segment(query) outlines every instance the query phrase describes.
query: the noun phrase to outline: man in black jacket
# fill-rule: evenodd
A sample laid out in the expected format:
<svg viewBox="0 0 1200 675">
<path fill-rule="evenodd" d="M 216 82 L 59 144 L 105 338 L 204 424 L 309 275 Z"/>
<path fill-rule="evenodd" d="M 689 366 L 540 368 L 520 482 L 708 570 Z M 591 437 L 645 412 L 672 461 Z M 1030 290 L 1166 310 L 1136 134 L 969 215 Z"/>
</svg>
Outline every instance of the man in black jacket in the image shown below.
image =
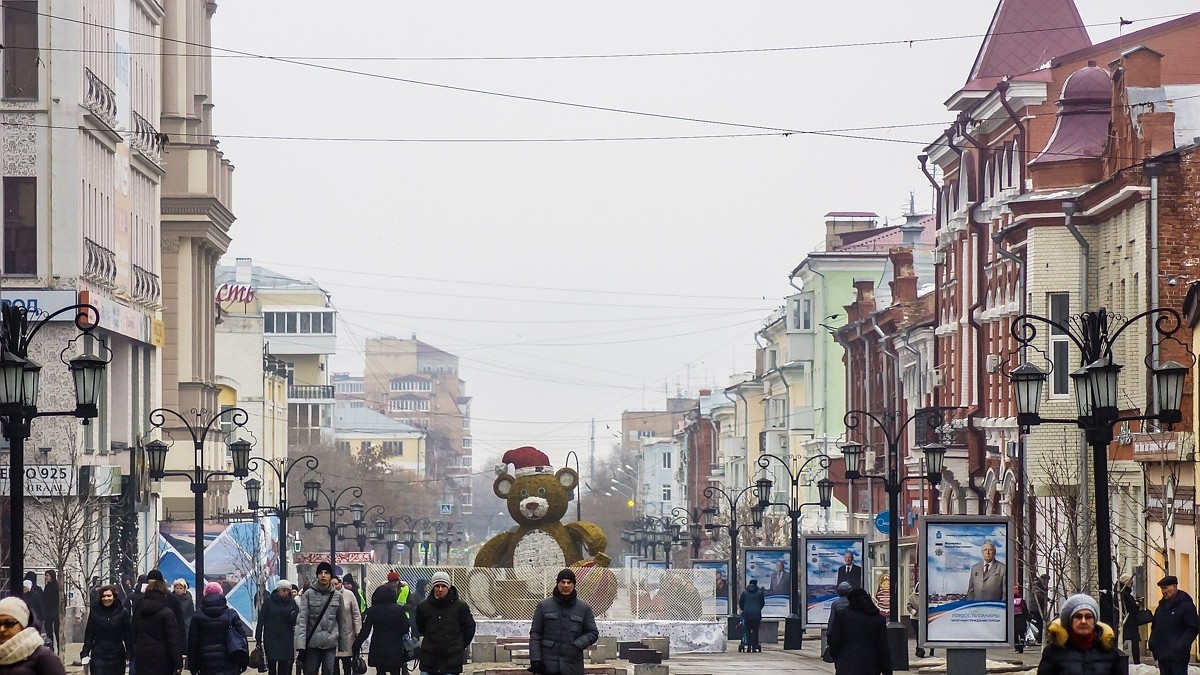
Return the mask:
<svg viewBox="0 0 1200 675">
<path fill-rule="evenodd" d="M 593 610 L 585 601 L 577 597 L 575 586 L 577 578 L 571 569 L 562 569 L 557 577 L 556 586 L 552 594 L 538 604 L 530 629 L 530 671 L 536 675 L 584 675 L 584 651 L 598 640 L 599 635 Z"/>
<path fill-rule="evenodd" d="M 1200 622 L 1194 602 L 1187 593 L 1179 590 L 1177 577 L 1169 575 L 1157 582 L 1163 596 L 1154 613 L 1149 642 L 1149 648 L 1158 664 L 1161 675 L 1187 675 L 1192 642 L 1196 639 Z"/>
<path fill-rule="evenodd" d="M 415 622 L 422 636 L 420 651 L 420 670 L 423 675 L 446 675 L 463 672 L 464 651 L 473 639 L 475 632 L 475 622 L 467 603 L 459 599 L 457 589 L 452 586 L 448 573 L 440 571 L 432 575 L 432 594 L 419 604 L 415 612 Z"/>
</svg>

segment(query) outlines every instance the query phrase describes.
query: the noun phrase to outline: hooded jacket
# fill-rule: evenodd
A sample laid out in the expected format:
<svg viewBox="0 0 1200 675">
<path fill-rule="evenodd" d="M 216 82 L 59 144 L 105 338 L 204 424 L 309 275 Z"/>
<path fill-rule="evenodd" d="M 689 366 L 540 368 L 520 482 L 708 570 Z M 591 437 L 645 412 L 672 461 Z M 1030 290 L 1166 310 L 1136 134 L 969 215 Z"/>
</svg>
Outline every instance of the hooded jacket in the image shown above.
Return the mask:
<svg viewBox="0 0 1200 675">
<path fill-rule="evenodd" d="M 282 661 L 291 661 L 295 659 L 294 637 L 299 608 L 290 594 L 281 597 L 277 591 L 267 596 L 261 605 L 256 630 L 256 641 L 264 647 L 264 655 L 267 660 Z"/>
<path fill-rule="evenodd" d="M 134 654 L 139 675 L 170 675 L 182 667 L 182 647 L 181 630 L 168 603 L 166 586 L 162 581 L 149 581 L 147 590 L 137 604 L 133 614 Z"/>
<path fill-rule="evenodd" d="M 1084 650 L 1068 640 L 1068 630 L 1057 617 L 1046 628 L 1046 641 L 1036 675 L 1125 675 L 1129 669 L 1125 657 L 1116 647 L 1116 636 L 1111 626 L 1097 621 L 1095 638 L 1091 649 Z"/>
<path fill-rule="evenodd" d="M 765 606 L 765 596 L 763 591 L 753 579 L 742 593 L 739 599 L 739 607 L 742 611 L 744 619 L 749 620 L 762 620 L 762 611 Z"/>
<path fill-rule="evenodd" d="M 231 629 L 240 631 L 245 635 L 249 634 L 240 618 L 234 610 L 228 606 L 225 596 L 219 593 L 213 593 L 203 597 L 197 610 L 193 616 L 189 631 L 188 650 L 188 671 L 205 675 L 224 675 L 240 673 L 245 670 L 245 664 L 236 664 L 230 661 L 228 649 L 228 634 Z"/>
<path fill-rule="evenodd" d="M 435 675 L 443 675 L 447 673 L 462 673 L 464 651 L 475 635 L 475 622 L 467 603 L 459 599 L 457 589 L 452 586 L 444 598 L 438 599 L 432 593 L 418 605 L 415 614 L 415 623 L 423 637 L 420 652 L 420 670 Z"/>
<path fill-rule="evenodd" d="M 599 636 L 593 609 L 573 591 L 570 596 L 560 596 L 556 590 L 552 595 L 539 603 L 535 611 L 530 630 L 530 662 L 542 662 L 546 675 L 584 675 L 584 650 L 595 643 Z"/>
<path fill-rule="evenodd" d="M 106 607 L 98 601 L 92 605 L 85 628 L 81 657 L 91 657 L 97 671 L 106 671 L 119 665 L 123 667 L 128 655 L 133 653 L 133 637 L 131 616 L 115 598 L 112 604 Z"/>
<path fill-rule="evenodd" d="M 853 589 L 847 597 L 848 604 L 845 608 L 831 615 L 828 636 L 829 651 L 834 660 L 836 675 L 891 675 L 893 671 L 886 629 L 886 621 L 866 591 L 862 589 Z"/>
</svg>

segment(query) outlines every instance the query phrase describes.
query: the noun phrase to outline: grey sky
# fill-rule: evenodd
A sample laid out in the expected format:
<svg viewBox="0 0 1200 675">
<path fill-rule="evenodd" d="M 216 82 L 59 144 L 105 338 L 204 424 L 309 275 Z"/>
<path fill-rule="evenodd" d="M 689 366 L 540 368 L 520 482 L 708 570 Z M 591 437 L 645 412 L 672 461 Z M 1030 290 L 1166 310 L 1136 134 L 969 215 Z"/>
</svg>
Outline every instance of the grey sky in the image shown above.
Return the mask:
<svg viewBox="0 0 1200 675">
<path fill-rule="evenodd" d="M 786 275 L 822 238 L 822 215 L 829 210 L 870 210 L 897 219 L 913 190 L 919 207 L 928 209 L 931 194 L 914 158 L 952 119 L 941 104 L 964 82 L 979 46 L 980 37 L 903 44 L 714 55 L 503 61 L 319 61 L 319 65 L 512 94 L 677 116 L 801 130 L 924 124 L 929 126 L 844 132 L 901 142 L 805 135 L 689 140 L 534 143 L 376 143 L 245 139 L 233 135 L 411 139 L 538 139 L 757 133 L 752 129 L 605 112 L 446 90 L 268 60 L 218 57 L 214 66 L 215 129 L 234 164 L 236 225 L 229 257 L 246 256 L 284 273 L 313 276 L 332 292 L 343 318 L 336 370 L 361 371 L 361 340 L 372 334 L 410 335 L 460 355 L 462 374 L 473 397 L 476 466 L 486 467 L 492 453 L 529 442 L 559 461 L 566 450 L 587 448 L 588 419 L 596 417 L 598 449 L 609 447 L 623 409 L 661 406 L 664 390 L 725 384 L 730 373 L 753 368 L 753 331 L 789 291 Z M 214 21 L 213 45 L 262 54 L 295 57 L 458 57 L 637 53 L 784 47 L 974 35 L 986 31 L 995 2 L 668 2 L 361 2 L 336 4 L 272 0 L 222 0 Z M 1143 19 L 1193 11 L 1190 1 L 1076 0 L 1094 42 L 1117 36 L 1117 18 Z M 1126 26 L 1126 33 L 1165 19 Z"/>
</svg>

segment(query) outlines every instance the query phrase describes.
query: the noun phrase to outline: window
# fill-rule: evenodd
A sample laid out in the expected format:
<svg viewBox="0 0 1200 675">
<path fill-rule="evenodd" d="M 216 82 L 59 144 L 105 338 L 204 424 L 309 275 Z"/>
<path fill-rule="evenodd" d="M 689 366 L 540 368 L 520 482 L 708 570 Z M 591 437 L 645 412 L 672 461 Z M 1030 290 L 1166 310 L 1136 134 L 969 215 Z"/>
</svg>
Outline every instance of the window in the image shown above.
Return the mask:
<svg viewBox="0 0 1200 675">
<path fill-rule="evenodd" d="M 1070 340 L 1065 331 L 1052 325 L 1050 333 L 1050 351 L 1053 364 L 1053 372 L 1051 378 L 1051 395 L 1067 395 L 1069 391 L 1069 374 L 1073 369 L 1070 362 Z M 1064 326 L 1068 325 L 1070 313 L 1070 297 L 1068 293 L 1054 293 L 1049 295 L 1050 318 L 1054 322 Z"/>
<path fill-rule="evenodd" d="M 395 380 L 390 383 L 389 387 L 391 391 L 431 391 L 431 383 L 427 380 L 418 380 L 406 379 L 404 380 Z"/>
<path fill-rule="evenodd" d="M 395 412 L 404 411 L 429 411 L 429 401 L 418 399 L 397 399 L 389 401 L 389 411 Z"/>
<path fill-rule="evenodd" d="M 339 441 L 337 444 L 337 448 L 340 453 L 350 454 L 350 443 L 345 441 Z"/>
<path fill-rule="evenodd" d="M 226 459 L 232 459 L 232 452 L 228 443 L 237 440 L 233 435 L 235 428 L 234 419 L 237 415 L 236 413 L 228 412 L 233 410 L 234 406 L 225 406 L 221 406 L 220 426 L 226 445 Z"/>
<path fill-rule="evenodd" d="M 36 0 L 3 0 L 2 6 L 3 36 L 3 99 L 38 99 L 39 74 L 38 63 L 40 56 L 38 49 L 38 4 Z"/>
<path fill-rule="evenodd" d="M 37 216 L 36 203 L 37 191 L 36 178 L 28 177 L 3 177 L 4 215 L 3 250 L 4 273 L 12 275 L 35 275 L 37 271 Z M 6 55 L 14 50 L 4 49 Z"/>
<path fill-rule="evenodd" d="M 672 469 L 672 453 L 668 451 L 663 453 L 662 458 L 662 469 Z"/>
<path fill-rule="evenodd" d="M 637 439 L 653 438 L 655 434 L 653 430 L 637 430 Z"/>
<path fill-rule="evenodd" d="M 472 447 L 472 437 L 463 437 L 462 439 L 461 448 L 468 449 Z"/>
<path fill-rule="evenodd" d="M 672 497 L 672 486 L 668 484 L 664 484 L 662 487 L 662 501 L 671 501 Z"/>
<path fill-rule="evenodd" d="M 383 444 L 383 452 L 385 456 L 403 456 L 404 452 L 404 441 L 385 441 Z"/>
<path fill-rule="evenodd" d="M 812 318 L 812 297 L 807 295 L 794 299 L 792 307 L 792 328 L 796 330 L 810 331 L 813 327 Z"/>
</svg>

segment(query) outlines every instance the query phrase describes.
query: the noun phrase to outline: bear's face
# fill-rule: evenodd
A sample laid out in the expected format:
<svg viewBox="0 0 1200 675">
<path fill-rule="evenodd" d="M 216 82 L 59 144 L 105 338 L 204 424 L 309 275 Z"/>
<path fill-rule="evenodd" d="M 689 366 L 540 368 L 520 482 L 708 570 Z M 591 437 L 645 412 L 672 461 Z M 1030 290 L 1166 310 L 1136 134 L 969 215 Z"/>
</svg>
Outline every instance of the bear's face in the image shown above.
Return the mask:
<svg viewBox="0 0 1200 675">
<path fill-rule="evenodd" d="M 523 525 L 531 525 L 561 521 L 567 510 L 569 491 L 575 488 L 578 478 L 575 470 L 564 468 L 553 474 L 540 474 L 528 475 L 515 478 L 506 473 L 499 475 L 494 484 L 494 491 L 497 496 L 506 500 L 509 513 L 516 522 Z"/>
</svg>

